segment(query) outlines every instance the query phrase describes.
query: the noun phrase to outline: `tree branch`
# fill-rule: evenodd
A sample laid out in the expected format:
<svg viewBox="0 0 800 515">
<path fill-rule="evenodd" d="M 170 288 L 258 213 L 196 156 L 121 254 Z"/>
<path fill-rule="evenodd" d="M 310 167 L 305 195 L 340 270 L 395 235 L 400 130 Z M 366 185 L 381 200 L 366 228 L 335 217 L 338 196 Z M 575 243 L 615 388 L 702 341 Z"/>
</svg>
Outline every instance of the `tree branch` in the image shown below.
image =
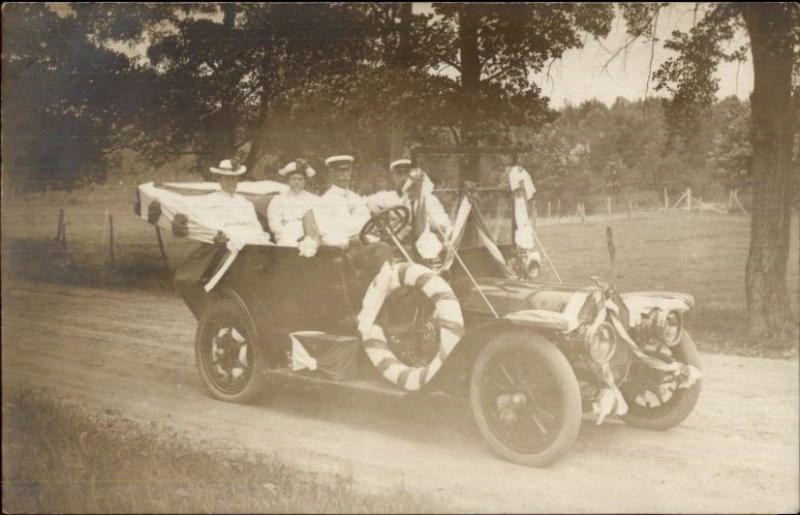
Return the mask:
<svg viewBox="0 0 800 515">
<path fill-rule="evenodd" d="M 456 64 L 450 60 L 441 57 L 438 59 L 447 65 L 452 67 L 458 71 L 460 72 L 462 71 L 460 65 Z"/>
<path fill-rule="evenodd" d="M 606 72 L 608 67 L 623 51 L 627 52 L 631 45 L 638 40 L 639 36 L 632 36 L 623 46 L 617 49 L 609 59 L 605 62 L 601 68 L 600 72 Z"/>
<path fill-rule="evenodd" d="M 655 49 L 656 35 L 658 17 L 660 12 L 660 8 L 657 8 L 653 17 L 652 25 L 651 40 L 651 48 L 646 85 L 644 95 L 644 100 L 642 104 L 643 113 L 644 111 L 646 102 L 649 90 L 649 86 L 652 74 L 652 68 Z"/>
<path fill-rule="evenodd" d="M 488 82 L 490 82 L 499 76 L 505 73 L 511 69 L 514 68 L 514 64 L 510 64 L 503 67 L 499 70 L 491 75 L 482 79 Z"/>
</svg>

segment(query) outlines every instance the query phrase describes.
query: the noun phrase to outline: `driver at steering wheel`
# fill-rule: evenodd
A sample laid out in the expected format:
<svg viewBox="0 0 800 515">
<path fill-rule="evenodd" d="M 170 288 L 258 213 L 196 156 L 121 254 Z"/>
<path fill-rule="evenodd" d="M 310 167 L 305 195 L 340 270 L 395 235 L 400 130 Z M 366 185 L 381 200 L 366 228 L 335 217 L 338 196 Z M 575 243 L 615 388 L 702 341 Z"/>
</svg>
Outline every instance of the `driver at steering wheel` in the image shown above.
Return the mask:
<svg viewBox="0 0 800 515">
<path fill-rule="evenodd" d="M 411 177 L 412 163 L 410 159 L 397 159 L 390 164 L 396 189 L 376 193 L 366 198 L 370 211 L 375 213 L 387 208 L 400 205 L 407 207 L 412 213 L 412 227 L 424 226 L 424 221 L 414 220 L 419 214 L 418 206 L 423 198 L 429 223 L 437 225 L 438 231 L 434 229 L 434 234 L 442 233 L 448 238 L 452 231 L 452 225 L 450 219 L 439 200 L 433 193 L 433 185 L 429 178 L 420 170 L 420 180 L 416 180 Z M 407 239 L 414 236 L 414 231 L 410 231 L 404 238 L 404 243 L 413 243 Z"/>
</svg>

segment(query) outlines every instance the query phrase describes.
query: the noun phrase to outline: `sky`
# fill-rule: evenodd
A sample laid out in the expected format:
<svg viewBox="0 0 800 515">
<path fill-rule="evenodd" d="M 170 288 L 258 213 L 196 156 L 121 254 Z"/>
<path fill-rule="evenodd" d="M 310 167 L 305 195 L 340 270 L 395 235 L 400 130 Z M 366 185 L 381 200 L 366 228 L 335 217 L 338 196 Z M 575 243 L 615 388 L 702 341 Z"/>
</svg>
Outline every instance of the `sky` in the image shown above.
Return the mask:
<svg viewBox="0 0 800 515">
<path fill-rule="evenodd" d="M 551 67 L 549 79 L 543 71 L 535 75 L 535 81 L 550 98 L 552 107 L 559 108 L 568 102 L 574 105 L 591 98 L 596 98 L 609 105 L 619 96 L 632 100 L 643 98 L 647 86 L 651 53 L 651 42 L 642 40 L 630 45 L 627 55 L 621 54 L 603 71 L 603 66 L 615 51 L 623 47 L 630 37 L 625 32 L 625 21 L 618 15 L 614 20 L 610 34 L 598 42 L 592 38 L 588 39 L 583 48 L 570 50 Z M 672 53 L 663 48 L 663 42 L 668 39 L 674 30 L 688 31 L 692 26 L 694 3 L 673 3 L 659 14 L 656 33 L 657 41 L 652 53 L 653 57 L 652 70 L 656 70 Z M 751 94 L 753 86 L 752 60 L 737 65 L 737 63 L 721 63 L 716 74 L 720 81 L 718 95 L 720 99 L 733 95 L 746 99 Z M 743 31 L 736 34 L 730 45 L 731 50 L 747 42 L 747 35 Z M 648 96 L 653 96 L 655 83 L 650 83 Z"/>
<path fill-rule="evenodd" d="M 663 48 L 663 43 L 674 30 L 686 31 L 692 27 L 695 3 L 686 3 L 672 3 L 659 13 L 656 34 L 657 41 L 653 47 L 649 41 L 639 40 L 630 45 L 626 52 L 619 54 L 604 70 L 603 68 L 614 52 L 625 46 L 629 37 L 625 32 L 625 23 L 621 16 L 615 16 L 610 34 L 603 39 L 586 38 L 583 48 L 568 50 L 560 60 L 554 62 L 549 71 L 549 76 L 544 70 L 533 75 L 533 80 L 551 100 L 551 107 L 558 109 L 567 103 L 577 105 L 586 100 L 597 99 L 610 106 L 619 96 L 633 101 L 644 97 L 646 88 L 648 97 L 658 95 L 652 82 L 648 85 L 649 70 L 655 71 L 671 54 Z M 742 63 L 721 63 L 716 74 L 720 81 L 718 95 L 720 99 L 735 95 L 742 99 L 748 98 L 753 89 L 753 77 L 752 64 L 749 60 Z M 140 45 L 131 49 L 120 45 L 114 45 L 115 49 L 134 55 L 143 55 L 147 45 Z M 743 31 L 736 34 L 730 45 L 730 49 L 737 48 L 748 41 Z M 63 3 L 50 3 L 51 8 L 62 14 L 69 12 L 69 7 Z M 414 11 L 431 12 L 431 3 L 414 3 Z M 705 7 L 701 5 L 699 17 Z M 652 52 L 652 67 L 649 65 Z"/>
</svg>

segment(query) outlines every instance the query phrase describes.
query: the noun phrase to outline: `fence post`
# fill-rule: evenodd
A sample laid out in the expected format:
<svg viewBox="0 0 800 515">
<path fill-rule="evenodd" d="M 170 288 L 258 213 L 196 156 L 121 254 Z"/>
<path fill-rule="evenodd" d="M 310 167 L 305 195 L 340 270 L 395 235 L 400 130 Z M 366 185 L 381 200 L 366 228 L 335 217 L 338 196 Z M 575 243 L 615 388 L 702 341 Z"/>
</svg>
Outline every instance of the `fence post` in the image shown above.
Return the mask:
<svg viewBox="0 0 800 515">
<path fill-rule="evenodd" d="M 548 204 L 547 215 L 548 219 L 551 218 L 551 202 L 552 201 L 548 200 Z"/>
<path fill-rule="evenodd" d="M 104 212 L 104 216 L 103 219 L 105 220 L 109 220 L 109 211 L 107 207 Z M 106 245 L 107 241 L 105 232 L 104 231 L 102 243 L 104 245 Z"/>
<path fill-rule="evenodd" d="M 631 199 L 628 199 L 628 218 L 632 218 L 633 210 L 632 203 Z"/>
<path fill-rule="evenodd" d="M 585 206 L 583 202 L 580 203 L 581 223 L 584 224 L 585 224 L 586 214 L 585 210 Z"/>
<path fill-rule="evenodd" d="M 612 211 L 612 203 L 611 196 L 607 196 L 607 203 L 606 201 L 607 207 L 607 211 L 608 215 L 611 215 Z"/>
<path fill-rule="evenodd" d="M 61 242 L 64 220 L 64 209 L 60 207 L 59 214 L 58 223 L 56 236 L 55 238 L 57 242 Z"/>
<path fill-rule="evenodd" d="M 62 252 L 66 252 L 66 222 L 65 219 L 62 223 L 61 230 L 61 242 Z"/>
<path fill-rule="evenodd" d="M 114 250 L 114 234 L 113 219 L 113 215 L 109 214 L 108 216 L 109 228 L 109 251 L 110 261 L 113 267 L 115 261 Z"/>
<path fill-rule="evenodd" d="M 559 220 L 560 223 L 561 213 L 561 199 L 559 198 L 557 202 L 557 217 Z"/>
<path fill-rule="evenodd" d="M 614 283 L 615 285 L 617 280 L 615 264 L 616 251 L 613 239 L 613 234 L 611 226 L 607 226 L 606 234 L 607 238 L 607 248 L 609 253 L 611 265 L 611 271 Z"/>
<path fill-rule="evenodd" d="M 669 202 L 667 189 L 666 186 L 663 190 L 664 196 L 664 207 L 667 211 L 669 208 Z"/>
</svg>

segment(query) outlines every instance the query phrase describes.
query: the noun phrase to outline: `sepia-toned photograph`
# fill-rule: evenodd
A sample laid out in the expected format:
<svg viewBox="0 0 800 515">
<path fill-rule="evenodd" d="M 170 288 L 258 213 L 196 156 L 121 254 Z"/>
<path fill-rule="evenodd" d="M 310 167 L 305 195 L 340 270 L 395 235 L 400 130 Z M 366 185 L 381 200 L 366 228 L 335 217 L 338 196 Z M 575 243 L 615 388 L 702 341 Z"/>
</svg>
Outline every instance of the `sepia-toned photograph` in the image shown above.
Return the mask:
<svg viewBox="0 0 800 515">
<path fill-rule="evenodd" d="M 799 513 L 800 493 L 800 3 L 683 2 L 679 3 L 155 3 L 2 3 L 2 161 L 0 172 L 2 287 L 2 513 Z"/>
</svg>

